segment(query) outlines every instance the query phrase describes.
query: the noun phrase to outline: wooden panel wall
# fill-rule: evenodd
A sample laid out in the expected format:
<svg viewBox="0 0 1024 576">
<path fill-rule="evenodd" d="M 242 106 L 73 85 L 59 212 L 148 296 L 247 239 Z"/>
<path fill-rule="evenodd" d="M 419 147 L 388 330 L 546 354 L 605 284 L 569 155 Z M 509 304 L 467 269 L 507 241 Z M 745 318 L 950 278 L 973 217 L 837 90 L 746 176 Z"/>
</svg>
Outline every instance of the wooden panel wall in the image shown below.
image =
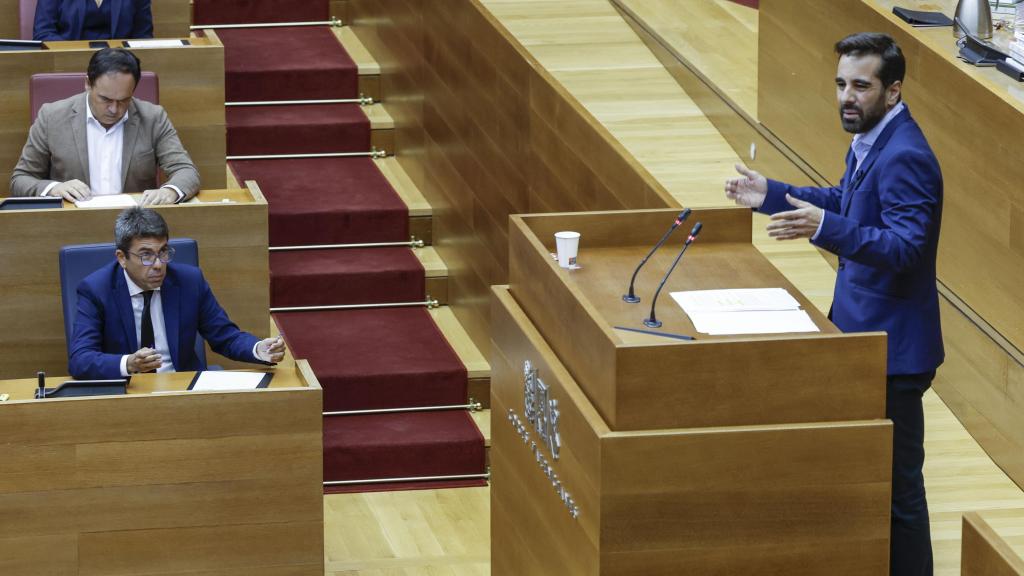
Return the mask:
<svg viewBox="0 0 1024 576">
<path fill-rule="evenodd" d="M 193 46 L 178 48 L 153 48 L 136 50 L 144 70 L 153 71 L 160 77 L 160 104 L 165 108 L 183 144 L 199 170 L 203 189 L 223 188 L 226 184 L 226 136 L 224 104 L 224 48 L 212 32 L 208 38 L 193 39 Z M 94 51 L 79 43 L 61 43 L 60 49 L 25 52 L 0 52 L 0 195 L 8 196 L 10 177 L 25 144 L 31 124 L 30 115 L 29 82 L 32 74 L 54 72 L 84 72 Z"/>
<path fill-rule="evenodd" d="M 175 38 L 188 37 L 191 20 L 191 0 L 152 0 L 152 8 L 154 24 L 154 36 L 158 38 Z M 0 0 L 0 14 L 5 15 L 0 20 L 0 38 L 20 38 L 19 0 Z"/>
<path fill-rule="evenodd" d="M 1020 535 L 1019 527 L 1024 520 L 1024 510 L 990 510 L 982 513 L 970 512 L 963 515 L 962 531 L 961 576 L 1024 576 L 1024 559 L 1020 554 L 1024 540 Z M 986 520 L 990 520 L 1003 524 L 1002 531 L 996 529 Z"/>
<path fill-rule="evenodd" d="M 0 573 L 99 576 L 221 574 L 323 576 L 322 407 L 320 387 L 300 388 L 301 377 L 278 372 L 280 380 L 291 376 L 296 387 L 235 393 L 115 396 L 41 401 L 29 400 L 0 404 L 0 458 L 5 463 L 0 471 Z M 189 373 L 172 375 L 180 381 L 179 391 L 188 385 Z"/>
<path fill-rule="evenodd" d="M 872 30 L 890 33 L 903 48 L 908 63 L 903 96 L 940 161 L 944 177 L 944 214 L 938 264 L 938 278 L 952 294 L 950 300 L 980 320 L 975 324 L 952 318 L 949 306 L 943 309 L 948 362 L 944 369 L 964 376 L 936 386 L 963 422 L 987 420 L 997 437 L 968 423 L 968 428 L 1005 471 L 1020 485 L 1024 486 L 1024 381 L 1021 377 L 1024 345 L 1024 301 L 1019 290 L 1024 281 L 1024 167 L 1010 154 L 1024 129 L 1024 105 L 1019 101 L 1017 83 L 990 68 L 976 68 L 956 60 L 956 48 L 948 29 L 912 29 L 890 13 L 892 1 L 846 0 L 825 3 L 814 0 L 794 0 L 783 2 L 765 2 L 761 8 L 759 35 L 759 111 L 761 122 L 820 173 L 838 182 L 850 136 L 839 128 L 833 82 L 837 60 L 831 48 L 838 39 L 855 31 Z M 999 435 L 1010 441 L 1012 450 L 997 440 Z M 1001 340 L 1006 344 L 1001 351 L 992 343 Z"/>
<path fill-rule="evenodd" d="M 382 94 L 395 121 L 396 155 L 434 209 L 434 245 L 449 267 L 449 303 L 478 346 L 488 350 L 488 286 L 505 282 L 508 269 L 508 214 L 520 213 L 676 206 L 665 190 L 558 84 L 476 0 L 348 0 L 351 25 L 382 67 Z"/>
</svg>

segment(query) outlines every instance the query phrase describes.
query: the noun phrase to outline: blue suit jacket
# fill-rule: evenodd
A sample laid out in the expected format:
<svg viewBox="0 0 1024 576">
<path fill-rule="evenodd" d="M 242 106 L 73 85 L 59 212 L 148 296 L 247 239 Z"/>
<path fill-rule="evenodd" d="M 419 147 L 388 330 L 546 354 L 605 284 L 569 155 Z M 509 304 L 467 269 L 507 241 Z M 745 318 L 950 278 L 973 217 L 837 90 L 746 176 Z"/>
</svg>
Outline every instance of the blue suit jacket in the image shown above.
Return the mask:
<svg viewBox="0 0 1024 576">
<path fill-rule="evenodd" d="M 847 169 L 839 186 L 830 188 L 799 188 L 769 179 L 767 197 L 760 211 L 770 214 L 793 209 L 784 198 L 787 193 L 825 209 L 827 213 L 820 233 L 813 243 L 840 256 L 830 319 L 843 331 L 886 331 L 888 335 L 888 374 L 914 374 L 931 372 L 944 360 L 936 284 L 936 257 L 941 221 L 943 184 L 938 162 L 920 129 L 906 108 L 886 126 L 855 173 L 856 160 L 851 148 L 846 158 Z"/>
<path fill-rule="evenodd" d="M 95 0 L 38 0 L 35 16 L 33 32 L 33 39 L 42 41 L 65 40 L 80 40 L 85 20 L 86 4 Z M 111 3 L 111 38 L 121 38 L 128 39 L 153 37 L 153 22 L 151 10 L 151 0 L 104 0 Z"/>
<path fill-rule="evenodd" d="M 120 362 L 123 355 L 133 353 L 139 349 L 132 305 L 123 270 L 116 261 L 85 277 L 77 289 L 77 310 L 69 353 L 69 371 L 74 378 L 85 379 L 120 378 Z M 177 371 L 203 370 L 207 366 L 196 357 L 195 343 L 198 331 L 218 354 L 237 360 L 264 364 L 251 353 L 259 338 L 242 331 L 230 320 L 217 301 L 199 268 L 173 262 L 169 267 L 160 291 L 166 333 L 172 361 Z"/>
</svg>

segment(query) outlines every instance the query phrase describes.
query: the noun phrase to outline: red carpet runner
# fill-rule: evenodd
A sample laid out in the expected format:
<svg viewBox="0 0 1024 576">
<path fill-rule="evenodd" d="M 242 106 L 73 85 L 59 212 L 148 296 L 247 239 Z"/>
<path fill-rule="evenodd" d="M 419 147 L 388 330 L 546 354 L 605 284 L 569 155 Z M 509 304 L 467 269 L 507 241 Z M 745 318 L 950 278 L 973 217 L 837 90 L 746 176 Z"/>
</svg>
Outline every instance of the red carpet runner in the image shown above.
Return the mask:
<svg viewBox="0 0 1024 576">
<path fill-rule="evenodd" d="M 279 313 L 274 316 L 295 358 L 306 358 L 324 389 L 324 411 L 435 406 L 467 403 L 467 373 L 425 309 L 413 307 Z M 408 210 L 369 158 L 321 158 L 232 161 L 230 166 L 239 181 L 255 180 L 269 202 L 271 246 L 408 241 Z M 324 417 L 324 481 L 480 474 L 485 470 L 484 440 L 466 411 L 434 411 Z M 265 101 L 351 98 L 358 95 L 358 70 L 329 28 L 283 28 L 217 31 L 225 46 L 226 96 L 227 101 Z M 408 248 L 394 249 L 339 249 L 274 252 L 271 258 L 272 302 L 275 307 L 420 301 L 425 298 L 424 270 Z M 369 123 L 360 109 L 347 105 L 229 107 L 227 117 L 229 155 L 250 155 L 369 151 Z M 195 22 L 218 24 L 327 19 L 327 4 L 324 0 L 195 0 Z M 432 488 L 482 484 L 478 481 L 357 484 L 325 490 L 330 492 Z"/>
</svg>

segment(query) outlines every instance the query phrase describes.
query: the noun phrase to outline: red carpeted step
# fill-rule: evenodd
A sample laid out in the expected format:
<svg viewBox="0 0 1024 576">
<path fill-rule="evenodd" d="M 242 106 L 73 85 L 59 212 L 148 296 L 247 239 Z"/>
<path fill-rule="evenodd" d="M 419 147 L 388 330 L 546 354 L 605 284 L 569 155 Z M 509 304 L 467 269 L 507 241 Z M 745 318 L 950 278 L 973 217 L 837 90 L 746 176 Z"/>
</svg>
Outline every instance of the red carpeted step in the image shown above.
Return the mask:
<svg viewBox="0 0 1024 576">
<path fill-rule="evenodd" d="M 329 3 L 325 0 L 193 0 L 193 23 L 199 25 L 287 22 L 329 21 Z"/>
<path fill-rule="evenodd" d="M 486 470 L 484 439 L 467 411 L 444 411 L 329 417 L 324 418 L 324 481 L 379 479 L 384 478 L 482 474 Z M 412 488 L 417 486 L 393 484 L 389 486 L 362 485 L 361 489 L 383 489 Z M 351 491 L 351 486 L 327 490 L 332 492 Z"/>
<path fill-rule="evenodd" d="M 409 220 L 407 207 L 370 158 L 361 157 L 315 159 L 234 161 L 229 164 L 239 182 L 256 180 L 269 204 L 269 233 L 271 246 L 409 241 Z"/>
<path fill-rule="evenodd" d="M 349 304 L 364 304 L 423 301 L 425 297 L 425 274 L 421 263 L 410 248 L 369 248 L 362 249 L 305 250 L 301 251 L 275 252 L 270 253 L 271 303 L 272 307 L 315 306 Z"/>
<path fill-rule="evenodd" d="M 229 107 L 226 111 L 228 155 L 304 154 L 311 153 L 370 152 L 370 122 L 358 104 L 335 104 L 331 105 L 293 105 Z"/>
<path fill-rule="evenodd" d="M 264 29 L 226 29 L 216 31 L 225 48 L 225 97 L 228 102 L 249 101 L 312 100 L 358 97 L 358 68 L 328 27 L 284 27 Z"/>
<path fill-rule="evenodd" d="M 464 404 L 467 399 L 467 371 L 424 307 L 405 308 L 369 309 L 276 313 L 274 317 L 294 357 L 307 359 L 322 387 L 324 411 L 414 407 Z"/>
</svg>

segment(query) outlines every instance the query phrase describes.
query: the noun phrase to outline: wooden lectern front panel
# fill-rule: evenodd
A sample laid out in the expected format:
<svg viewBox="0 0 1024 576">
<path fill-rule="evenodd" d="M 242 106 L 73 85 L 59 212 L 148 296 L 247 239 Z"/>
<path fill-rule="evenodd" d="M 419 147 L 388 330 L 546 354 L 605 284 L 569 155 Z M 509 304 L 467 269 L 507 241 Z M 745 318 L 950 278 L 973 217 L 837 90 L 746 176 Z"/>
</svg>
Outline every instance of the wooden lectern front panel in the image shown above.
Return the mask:
<svg viewBox="0 0 1024 576">
<path fill-rule="evenodd" d="M 492 570 L 494 575 L 608 575 L 747 574 L 753 572 L 808 576 L 821 574 L 882 575 L 888 573 L 888 554 L 892 428 L 889 420 L 877 420 L 757 426 L 611 431 L 506 287 L 495 287 L 492 305 L 492 536 Z M 526 369 L 537 370 L 532 382 Z"/>
</svg>

